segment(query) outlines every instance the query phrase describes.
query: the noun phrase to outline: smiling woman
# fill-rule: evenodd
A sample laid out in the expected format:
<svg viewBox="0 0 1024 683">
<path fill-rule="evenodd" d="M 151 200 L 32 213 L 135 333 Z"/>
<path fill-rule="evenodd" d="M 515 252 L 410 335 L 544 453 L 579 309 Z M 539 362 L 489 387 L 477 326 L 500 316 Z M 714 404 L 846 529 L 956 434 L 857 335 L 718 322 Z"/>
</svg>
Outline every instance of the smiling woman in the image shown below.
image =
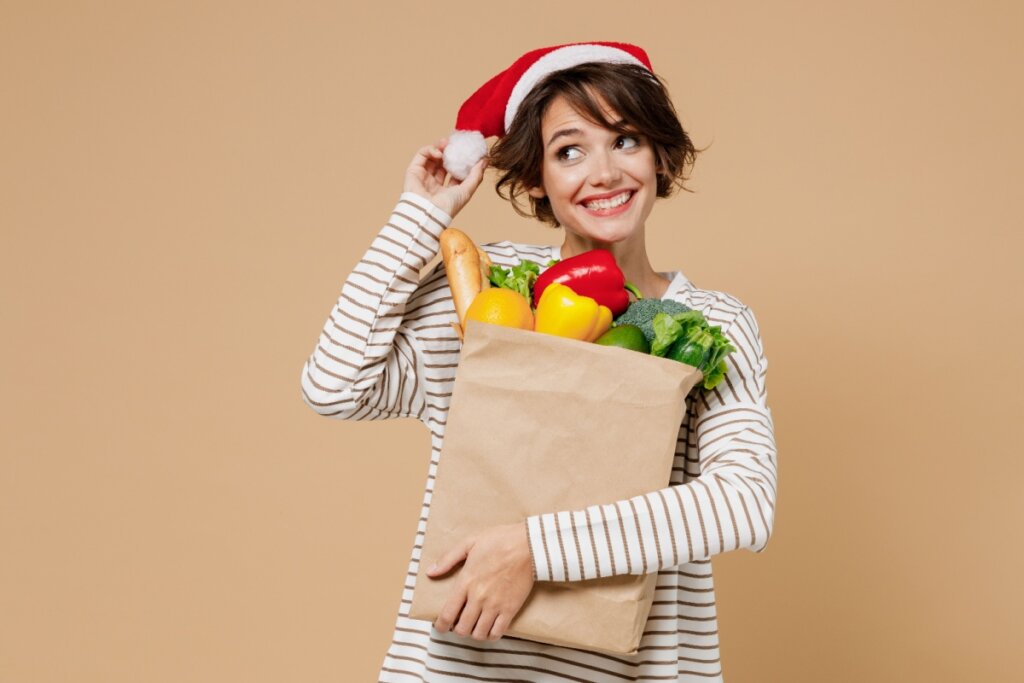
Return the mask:
<svg viewBox="0 0 1024 683">
<path fill-rule="evenodd" d="M 686 172 L 692 167 L 698 152 L 682 127 L 664 86 L 654 74 L 638 64 L 589 62 L 548 74 L 524 99 L 506 135 L 496 142 L 490 152 L 490 166 L 504 173 L 495 186 L 499 195 L 511 201 L 515 211 L 565 229 L 562 259 L 597 248 L 610 250 L 629 281 L 636 284 L 644 296 L 661 297 L 670 282 L 655 271 L 645 254 L 646 222 L 657 197 L 669 197 L 677 187 L 685 190 Z M 519 209 L 517 198 L 525 193 L 530 199 L 532 214 Z"/>
<path fill-rule="evenodd" d="M 669 197 L 677 187 L 683 189 L 698 152 L 680 123 L 675 109 L 661 80 L 644 66 L 629 62 L 587 62 L 550 73 L 525 97 L 506 134 L 493 145 L 490 151 L 490 166 L 504 173 L 494 186 L 500 196 L 511 201 L 514 210 L 527 217 L 536 218 L 555 227 L 561 224 L 544 193 L 529 192 L 531 211 L 526 213 L 518 204 L 517 198 L 530 189 L 542 186 L 547 161 L 555 142 L 566 143 L 565 136 L 584 134 L 584 129 L 572 125 L 556 126 L 553 121 L 567 115 L 583 122 L 590 131 L 637 137 L 636 144 L 643 143 L 653 152 L 657 177 L 656 197 Z M 548 111 L 555 101 L 560 101 L 555 112 Z M 544 127 L 544 116 L 548 116 L 548 129 Z M 560 146 L 555 153 L 563 152 Z"/>
<path fill-rule="evenodd" d="M 543 137 L 551 140 L 543 155 L 541 185 L 527 189 L 533 199 L 546 199 L 554 218 L 565 231 L 564 258 L 594 249 L 608 249 L 631 282 L 638 282 L 646 297 L 655 295 L 641 283 L 658 278 L 644 257 L 645 225 L 657 195 L 656 159 L 653 148 L 638 134 L 621 134 L 590 122 L 572 107 L 566 98 L 559 96 L 547 108 L 541 126 Z"/>
<path fill-rule="evenodd" d="M 605 217 L 621 215 L 631 208 L 637 207 L 628 226 L 619 221 L 626 231 L 622 238 L 637 238 L 652 207 L 656 194 L 656 161 L 654 151 L 643 136 L 635 132 L 620 134 L 614 130 L 592 123 L 576 110 L 565 97 L 559 96 L 550 103 L 541 122 L 542 137 L 549 140 L 544 150 L 540 185 L 528 189 L 528 194 L 535 199 L 547 199 L 557 223 L 568 230 L 571 225 L 575 234 L 580 232 L 579 216 L 575 209 L 582 208 L 585 216 Z M 620 240 L 609 234 L 605 239 L 593 238 L 603 243 L 587 246 L 607 248 Z M 615 116 L 602 97 L 598 96 L 603 109 Z M 592 223 L 607 229 L 608 221 Z"/>
<path fill-rule="evenodd" d="M 544 48 L 527 53 L 475 92 L 460 109 L 455 133 L 419 150 L 406 170 L 404 191 L 385 225 L 347 280 L 301 376 L 303 399 L 319 414 L 339 419 L 419 418 L 431 433 L 432 457 L 421 516 L 392 642 L 385 655 L 378 681 L 586 681 L 601 683 L 647 680 L 722 681 L 711 556 L 740 548 L 761 552 L 771 535 L 775 505 L 776 459 L 772 416 L 766 402 L 766 361 L 755 316 L 738 298 L 723 292 L 699 289 L 679 271 L 655 271 L 646 251 L 646 221 L 656 201 L 682 187 L 697 154 L 644 50 L 625 43 L 581 43 Z M 553 510 L 475 533 L 447 550 L 436 567 L 421 573 L 419 564 L 461 346 L 451 327 L 458 320 L 442 262 L 419 282 L 416 276 L 439 251 L 439 237 L 480 186 L 488 163 L 503 173 L 495 188 L 518 213 L 564 229 L 562 245 L 531 245 L 504 241 L 480 246 L 495 265 L 511 268 L 528 259 L 543 264 L 594 249 L 610 251 L 626 278 L 647 297 L 664 298 L 698 311 L 736 346 L 722 385 L 688 399 L 676 439 L 674 468 L 666 488 L 580 510 Z M 636 654 L 615 656 L 505 636 L 507 629 L 539 581 L 565 582 L 657 572 L 655 600 Z M 433 580 L 458 567 L 452 591 L 434 624 L 408 616 L 417 580 Z M 532 208 L 526 213 L 516 201 L 525 194 Z M 498 136 L 488 158 L 484 138 Z"/>
</svg>

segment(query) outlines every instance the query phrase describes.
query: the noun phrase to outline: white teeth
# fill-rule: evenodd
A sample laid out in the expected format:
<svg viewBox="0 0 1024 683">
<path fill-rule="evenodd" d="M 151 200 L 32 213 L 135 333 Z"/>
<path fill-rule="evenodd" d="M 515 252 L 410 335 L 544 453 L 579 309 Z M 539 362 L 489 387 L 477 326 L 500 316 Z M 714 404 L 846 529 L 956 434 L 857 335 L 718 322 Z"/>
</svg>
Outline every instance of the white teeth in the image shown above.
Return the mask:
<svg viewBox="0 0 1024 683">
<path fill-rule="evenodd" d="M 631 197 L 633 191 L 628 191 L 609 199 L 604 199 L 586 203 L 585 206 L 589 209 L 595 210 L 598 209 L 607 209 L 619 206 L 627 202 Z"/>
</svg>

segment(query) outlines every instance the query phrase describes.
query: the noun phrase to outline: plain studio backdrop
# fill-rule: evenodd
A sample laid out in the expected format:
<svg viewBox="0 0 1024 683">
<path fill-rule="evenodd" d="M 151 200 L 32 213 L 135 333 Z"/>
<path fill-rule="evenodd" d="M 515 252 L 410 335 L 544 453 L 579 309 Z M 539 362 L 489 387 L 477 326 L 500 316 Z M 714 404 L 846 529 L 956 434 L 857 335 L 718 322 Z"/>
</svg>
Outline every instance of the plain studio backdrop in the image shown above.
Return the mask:
<svg viewBox="0 0 1024 683">
<path fill-rule="evenodd" d="M 767 383 L 779 450 L 779 496 L 772 540 L 763 554 L 738 551 L 714 557 L 723 671 L 727 681 L 1021 681 L 1021 489 L 1022 196 L 1022 15 L 1019 2 L 862 3 L 487 3 L 7 2 L 0 9 L 0 196 L 3 333 L 0 470 L 0 680 L 5 682 L 374 681 L 394 625 L 429 464 L 429 434 L 416 420 L 352 423 L 320 418 L 302 403 L 298 377 L 346 277 L 390 213 L 415 150 L 450 132 L 460 102 L 528 49 L 573 41 L 621 39 L 648 50 L 701 154 L 687 193 L 657 202 L 648 224 L 649 250 L 657 270 L 681 269 L 698 287 L 732 292 L 756 311 L 769 361 Z M 561 233 L 519 217 L 495 193 L 492 173 L 454 224 L 476 240 L 560 243 Z"/>
</svg>

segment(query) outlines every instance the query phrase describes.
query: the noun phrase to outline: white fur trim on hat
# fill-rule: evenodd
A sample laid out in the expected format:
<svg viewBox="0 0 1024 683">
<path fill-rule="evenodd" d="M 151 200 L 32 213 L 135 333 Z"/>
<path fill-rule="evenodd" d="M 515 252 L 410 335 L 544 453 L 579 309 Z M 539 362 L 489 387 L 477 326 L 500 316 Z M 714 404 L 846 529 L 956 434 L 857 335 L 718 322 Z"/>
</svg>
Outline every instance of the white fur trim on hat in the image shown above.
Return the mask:
<svg viewBox="0 0 1024 683">
<path fill-rule="evenodd" d="M 456 130 L 448 136 L 448 142 L 443 153 L 443 166 L 454 178 L 461 181 L 465 179 L 474 165 L 487 154 L 487 145 L 485 139 L 480 131 Z"/>
<path fill-rule="evenodd" d="M 537 59 L 523 74 L 513 88 L 506 107 L 504 121 L 505 131 L 509 129 L 520 105 L 527 95 L 540 80 L 550 73 L 590 61 L 634 63 L 647 69 L 646 65 L 628 52 L 611 46 L 588 44 L 566 46 L 552 51 Z"/>
</svg>

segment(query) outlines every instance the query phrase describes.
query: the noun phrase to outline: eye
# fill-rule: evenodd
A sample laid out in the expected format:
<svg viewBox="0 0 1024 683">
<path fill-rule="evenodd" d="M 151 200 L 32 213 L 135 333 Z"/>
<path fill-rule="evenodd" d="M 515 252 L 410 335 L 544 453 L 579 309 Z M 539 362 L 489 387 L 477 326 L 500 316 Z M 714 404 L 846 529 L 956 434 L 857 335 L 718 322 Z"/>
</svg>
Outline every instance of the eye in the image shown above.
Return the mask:
<svg viewBox="0 0 1024 683">
<path fill-rule="evenodd" d="M 574 150 L 578 152 L 577 148 L 573 146 L 567 146 L 558 150 L 555 157 L 561 160 L 572 161 L 579 157 L 569 157 L 568 152 Z"/>
<path fill-rule="evenodd" d="M 639 140 L 639 136 L 631 134 L 625 135 L 620 135 L 616 142 L 623 141 L 631 141 L 632 144 L 628 144 L 623 148 L 630 148 L 634 147 L 639 146 L 640 142 Z"/>
</svg>

